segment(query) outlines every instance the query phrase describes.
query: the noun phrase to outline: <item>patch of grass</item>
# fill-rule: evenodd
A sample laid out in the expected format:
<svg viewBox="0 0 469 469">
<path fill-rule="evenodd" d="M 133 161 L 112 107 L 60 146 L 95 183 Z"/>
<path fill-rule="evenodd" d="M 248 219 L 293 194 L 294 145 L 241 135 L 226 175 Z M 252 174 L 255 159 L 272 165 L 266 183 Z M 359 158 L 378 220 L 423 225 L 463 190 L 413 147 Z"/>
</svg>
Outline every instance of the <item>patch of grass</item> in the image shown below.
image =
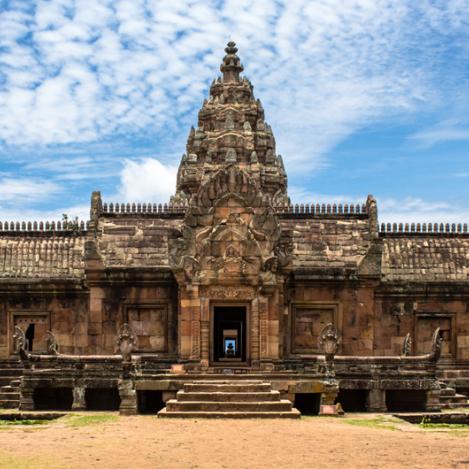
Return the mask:
<svg viewBox="0 0 469 469">
<path fill-rule="evenodd" d="M 436 429 L 462 429 L 469 430 L 469 425 L 467 424 L 459 424 L 437 423 L 430 423 L 422 422 L 418 425 L 423 428 Z"/>
<path fill-rule="evenodd" d="M 40 425 L 50 423 L 50 421 L 41 419 L 41 420 L 28 419 L 22 420 L 21 419 L 15 420 L 1 420 L 0 418 L 0 427 L 7 426 L 23 426 Z"/>
<path fill-rule="evenodd" d="M 109 423 L 117 421 L 119 415 L 111 414 L 107 414 L 102 414 L 70 414 L 67 416 L 60 419 L 63 422 L 72 427 L 80 427 L 90 425 Z"/>
<path fill-rule="evenodd" d="M 361 426 L 369 428 L 385 429 L 390 430 L 397 430 L 396 424 L 400 423 L 391 417 L 379 416 L 371 418 L 348 418 L 340 419 L 340 422 L 346 423 L 350 425 Z"/>
</svg>

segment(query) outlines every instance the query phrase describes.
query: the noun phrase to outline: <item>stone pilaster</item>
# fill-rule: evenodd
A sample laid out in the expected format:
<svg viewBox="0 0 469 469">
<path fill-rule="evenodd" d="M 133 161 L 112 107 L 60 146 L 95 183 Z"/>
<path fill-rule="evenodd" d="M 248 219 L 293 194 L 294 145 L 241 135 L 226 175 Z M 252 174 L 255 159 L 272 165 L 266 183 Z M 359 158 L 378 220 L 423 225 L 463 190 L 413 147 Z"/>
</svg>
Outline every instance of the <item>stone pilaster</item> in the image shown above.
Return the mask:
<svg viewBox="0 0 469 469">
<path fill-rule="evenodd" d="M 81 383 L 76 383 L 73 389 L 73 397 L 72 410 L 77 411 L 86 410 L 85 390 L 85 386 Z"/>
<path fill-rule="evenodd" d="M 320 406 L 320 410 L 319 415 L 337 415 L 337 408 L 335 403 L 338 393 L 339 389 L 337 381 L 331 380 L 324 383 L 323 388 L 321 395 Z"/>
<path fill-rule="evenodd" d="M 20 400 L 19 409 L 26 411 L 34 411 L 34 398 L 33 400 L 34 389 L 29 381 L 23 377 L 21 380 L 20 389 Z"/>
<path fill-rule="evenodd" d="M 370 412 L 386 412 L 387 410 L 385 396 L 385 390 L 377 388 L 372 388 L 374 389 L 370 389 L 367 399 L 366 406 L 366 410 Z"/>
<path fill-rule="evenodd" d="M 132 380 L 128 379 L 122 379 L 118 381 L 118 387 L 119 393 L 121 400 L 119 411 L 121 415 L 135 415 L 137 412 L 137 394 L 134 388 Z"/>
</svg>

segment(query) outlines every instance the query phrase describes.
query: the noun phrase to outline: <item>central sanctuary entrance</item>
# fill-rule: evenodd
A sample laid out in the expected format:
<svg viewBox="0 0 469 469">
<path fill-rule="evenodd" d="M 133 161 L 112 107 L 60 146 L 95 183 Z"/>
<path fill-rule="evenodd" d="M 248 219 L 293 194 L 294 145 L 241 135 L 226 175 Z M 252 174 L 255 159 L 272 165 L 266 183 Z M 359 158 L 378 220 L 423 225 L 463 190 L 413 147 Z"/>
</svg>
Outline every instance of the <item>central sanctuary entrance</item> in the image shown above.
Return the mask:
<svg viewBox="0 0 469 469">
<path fill-rule="evenodd" d="M 213 362 L 221 364 L 246 362 L 247 325 L 246 316 L 246 306 L 213 306 L 213 345 L 212 349 L 213 353 Z"/>
</svg>

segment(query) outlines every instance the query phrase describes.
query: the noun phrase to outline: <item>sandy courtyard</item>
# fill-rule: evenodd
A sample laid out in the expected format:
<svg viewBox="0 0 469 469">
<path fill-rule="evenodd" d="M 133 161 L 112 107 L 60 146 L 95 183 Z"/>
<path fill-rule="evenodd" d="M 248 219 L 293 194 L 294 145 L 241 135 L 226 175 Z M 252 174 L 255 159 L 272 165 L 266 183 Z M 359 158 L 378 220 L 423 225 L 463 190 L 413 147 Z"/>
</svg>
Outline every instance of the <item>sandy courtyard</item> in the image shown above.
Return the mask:
<svg viewBox="0 0 469 469">
<path fill-rule="evenodd" d="M 303 418 L 299 420 L 158 420 L 153 416 L 120 417 L 107 414 L 94 417 L 66 417 L 48 425 L 20 426 L 4 426 L 0 428 L 0 468 L 88 468 L 272 468 L 339 467 L 343 468 L 360 467 L 388 468 L 393 467 L 420 468 L 469 468 L 469 430 L 424 429 L 410 424 L 400 424 L 389 421 L 390 417 L 375 417 L 376 424 L 364 425 L 355 417 L 347 419 L 319 418 Z"/>
</svg>

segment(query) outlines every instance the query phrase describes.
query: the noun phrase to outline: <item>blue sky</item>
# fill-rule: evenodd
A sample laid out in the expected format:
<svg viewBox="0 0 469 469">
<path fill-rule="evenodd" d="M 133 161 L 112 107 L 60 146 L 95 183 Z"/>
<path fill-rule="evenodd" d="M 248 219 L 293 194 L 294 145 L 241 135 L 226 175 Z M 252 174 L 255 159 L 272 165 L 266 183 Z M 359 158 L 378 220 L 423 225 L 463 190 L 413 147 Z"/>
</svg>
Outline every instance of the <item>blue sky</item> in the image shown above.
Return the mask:
<svg viewBox="0 0 469 469">
<path fill-rule="evenodd" d="M 213 78 L 217 76 L 226 41 L 236 40 L 243 65 L 264 107 L 289 174 L 289 191 L 293 202 L 360 202 L 371 192 L 377 198 L 381 222 L 469 222 L 469 0 L 297 0 L 275 1 L 252 0 L 212 1 L 174 0 L 71 0 L 29 1 L 0 0 L 0 220 L 60 219 L 63 212 L 87 218 L 91 190 L 101 190 L 106 201 L 167 201 L 174 190 L 175 173 L 187 136 Z"/>
</svg>

